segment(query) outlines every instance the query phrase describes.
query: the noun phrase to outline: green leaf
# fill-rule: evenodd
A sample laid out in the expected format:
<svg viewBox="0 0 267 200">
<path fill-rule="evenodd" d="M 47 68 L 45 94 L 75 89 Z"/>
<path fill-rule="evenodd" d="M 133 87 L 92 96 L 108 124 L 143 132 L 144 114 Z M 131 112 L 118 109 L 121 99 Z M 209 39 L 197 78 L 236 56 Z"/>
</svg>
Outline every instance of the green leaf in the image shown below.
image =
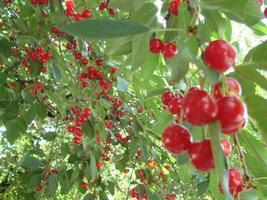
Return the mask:
<svg viewBox="0 0 267 200">
<path fill-rule="evenodd" d="M 143 0 L 112 0 L 111 2 L 110 0 L 109 6 L 114 7 L 120 10 L 122 10 L 128 12 L 132 12 L 137 10 L 143 7 L 145 3 L 145 1 Z"/>
<path fill-rule="evenodd" d="M 6 57 L 7 57 L 11 56 L 11 45 L 10 41 L 5 38 L 1 37 L 0 40 L 0 52 Z"/>
<path fill-rule="evenodd" d="M 93 200 L 97 198 L 94 194 L 89 193 L 85 195 L 83 199 L 84 200 Z"/>
<path fill-rule="evenodd" d="M 247 80 L 248 81 L 253 82 L 260 86 L 261 87 L 265 90 L 267 91 L 267 80 L 261 73 L 257 71 L 255 65 L 249 64 L 245 65 L 240 65 L 235 67 L 235 72 L 233 73 L 236 73 L 240 76 Z"/>
<path fill-rule="evenodd" d="M 158 118 L 158 120 L 153 126 L 152 131 L 156 133 L 157 135 L 161 136 L 162 133 L 165 128 L 172 122 L 173 122 L 174 119 L 172 114 L 168 111 L 163 110 L 160 114 Z"/>
<path fill-rule="evenodd" d="M 57 180 L 57 176 L 52 174 L 52 175 L 49 176 L 48 181 L 48 186 L 47 191 L 49 195 L 49 196 L 54 197 L 56 196 L 56 193 L 58 184 Z"/>
<path fill-rule="evenodd" d="M 238 200 L 259 200 L 258 195 L 257 197 L 257 193 L 255 189 L 248 189 L 244 191 L 242 191 L 239 195 Z"/>
<path fill-rule="evenodd" d="M 128 37 L 122 37 L 118 38 L 110 39 L 106 41 L 105 54 L 109 55 L 110 56 L 119 56 L 123 55 L 128 54 L 130 53 L 132 49 L 132 44 L 131 46 L 132 40 L 132 36 Z"/>
<path fill-rule="evenodd" d="M 97 173 L 96 162 L 95 158 L 93 154 L 91 154 L 90 164 L 91 172 L 91 177 L 92 179 L 96 177 Z"/>
<path fill-rule="evenodd" d="M 232 200 L 233 198 L 230 193 L 229 191 L 228 184 L 228 172 L 227 165 L 223 151 L 220 144 L 220 130 L 221 130 L 219 122 L 216 122 L 209 125 L 209 129 L 211 141 L 212 150 L 214 161 L 216 168 L 216 170 L 219 176 L 221 185 L 225 195 L 225 198 L 228 200 Z"/>
<path fill-rule="evenodd" d="M 205 194 L 208 189 L 209 183 L 208 181 L 205 181 L 198 183 L 197 187 L 198 195 L 200 196 L 204 194 Z"/>
<path fill-rule="evenodd" d="M 127 92 L 128 90 L 128 82 L 123 78 L 119 76 L 117 78 L 117 90 L 121 92 Z"/>
<path fill-rule="evenodd" d="M 56 132 L 46 132 L 43 136 L 44 139 L 48 141 L 53 141 L 57 136 Z"/>
<path fill-rule="evenodd" d="M 34 62 L 30 61 L 30 66 L 33 78 L 34 77 L 35 77 L 39 75 L 40 75 L 42 67 L 43 67 L 43 64 L 42 63 L 38 61 Z"/>
<path fill-rule="evenodd" d="M 20 136 L 20 135 L 25 133 L 27 128 L 27 125 L 25 121 L 21 118 L 18 118 L 7 122 L 5 126 L 6 128 L 5 135 L 9 143 L 13 144 Z"/>
<path fill-rule="evenodd" d="M 44 167 L 45 165 L 43 161 L 37 158 L 29 156 L 28 154 L 23 160 L 22 163 L 22 167 L 29 169 L 36 169 Z"/>
<path fill-rule="evenodd" d="M 151 25 L 156 15 L 157 11 L 157 7 L 152 3 L 146 3 L 142 8 L 135 12 L 131 14 L 130 21 L 133 22 L 144 25 L 148 27 Z"/>
<path fill-rule="evenodd" d="M 255 24 L 260 21 L 263 17 L 263 15 L 260 9 L 260 6 L 253 0 L 241 0 L 243 1 L 237 0 L 202 0 L 201 2 L 201 6 L 204 10 L 205 9 L 222 10 L 229 18 L 238 22 L 244 23 L 249 26 L 251 26 Z"/>
<path fill-rule="evenodd" d="M 267 70 L 267 41 L 264 42 L 250 50 L 248 54 L 246 55 L 245 60 L 246 63 L 250 63 L 254 64 L 259 68 L 265 70 Z"/>
<path fill-rule="evenodd" d="M 62 30 L 75 35 L 78 36 L 90 39 L 104 39 L 120 37 L 128 36 L 148 32 L 149 30 L 148 28 L 142 25 L 124 20 L 113 20 L 103 19 L 101 20 L 88 20 L 90 21 L 85 20 L 68 24 L 62 27 Z"/>
<path fill-rule="evenodd" d="M 138 142 L 138 138 L 134 137 L 131 139 L 131 143 L 129 145 L 129 157 L 132 158 L 134 157 L 137 151 L 139 146 Z"/>
</svg>

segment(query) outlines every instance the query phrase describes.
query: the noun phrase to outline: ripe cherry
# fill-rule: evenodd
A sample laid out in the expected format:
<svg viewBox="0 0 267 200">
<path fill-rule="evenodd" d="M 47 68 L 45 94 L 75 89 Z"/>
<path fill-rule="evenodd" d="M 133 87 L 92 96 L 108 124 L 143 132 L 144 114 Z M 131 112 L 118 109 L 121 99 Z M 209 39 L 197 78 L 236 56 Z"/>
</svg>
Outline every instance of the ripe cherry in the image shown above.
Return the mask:
<svg viewBox="0 0 267 200">
<path fill-rule="evenodd" d="M 227 130 L 235 128 L 240 125 L 245 117 L 246 109 L 244 105 L 241 100 L 237 97 L 233 96 L 228 96 L 230 97 L 224 97 L 222 98 L 217 102 L 218 106 L 218 120 L 220 121 L 222 130 Z"/>
<path fill-rule="evenodd" d="M 81 144 L 82 140 L 80 137 L 74 137 L 73 139 L 73 143 L 76 144 Z"/>
<path fill-rule="evenodd" d="M 228 141 L 230 140 L 222 139 L 220 143 L 224 153 L 225 157 L 229 157 L 232 151 L 232 146 L 230 142 Z"/>
<path fill-rule="evenodd" d="M 173 98 L 169 101 L 169 109 L 172 114 L 180 115 L 181 110 L 184 102 L 184 100 L 183 96 L 179 95 Z"/>
<path fill-rule="evenodd" d="M 264 15 L 266 19 L 267 17 L 267 8 L 264 9 Z"/>
<path fill-rule="evenodd" d="M 226 80 L 226 84 L 224 85 L 226 94 L 224 95 L 222 93 L 223 87 L 222 83 L 217 83 L 212 86 L 213 88 L 213 93 L 214 97 L 218 100 L 224 96 L 233 96 L 237 96 L 241 94 L 241 87 L 239 83 L 236 79 L 229 77 Z"/>
<path fill-rule="evenodd" d="M 240 130 L 246 126 L 247 120 L 248 119 L 244 118 L 241 123 L 237 126 L 233 128 L 227 129 L 222 129 L 222 132 L 227 135 L 230 135 L 238 133 Z"/>
<path fill-rule="evenodd" d="M 101 2 L 99 5 L 99 10 L 103 11 L 105 9 L 108 7 L 108 3 L 106 2 Z"/>
<path fill-rule="evenodd" d="M 188 151 L 190 159 L 192 163 L 195 167 L 197 169 L 200 171 L 205 172 L 212 170 L 215 166 L 212 151 L 211 144 L 210 140 L 206 140 L 208 139 L 192 143 Z"/>
<path fill-rule="evenodd" d="M 101 163 L 103 162 L 99 161 L 96 163 L 96 168 L 99 169 L 101 168 L 103 164 Z"/>
<path fill-rule="evenodd" d="M 229 189 L 232 194 L 236 188 L 237 187 L 242 184 L 242 179 L 243 179 L 241 174 L 239 170 L 234 168 L 230 168 L 232 169 L 229 169 L 228 174 L 229 172 Z"/>
<path fill-rule="evenodd" d="M 187 94 L 184 99 L 184 113 L 187 120 L 189 122 L 194 125 L 205 125 L 215 120 L 216 118 L 218 109 L 214 99 L 212 98 L 206 90 L 194 89 L 195 90 L 190 90 Z"/>
<path fill-rule="evenodd" d="M 99 59 L 95 61 L 96 65 L 100 67 L 103 66 L 104 62 L 102 59 Z"/>
<path fill-rule="evenodd" d="M 155 39 L 151 39 L 150 42 L 150 52 L 154 53 L 156 54 L 161 52 L 164 46 L 163 42 L 159 39 L 153 38 Z"/>
<path fill-rule="evenodd" d="M 172 92 L 166 91 L 162 94 L 161 100 L 162 98 L 162 103 L 165 105 L 169 105 L 169 103 L 174 97 L 175 99 L 175 96 Z"/>
<path fill-rule="evenodd" d="M 35 187 L 35 191 L 39 193 L 40 192 L 43 190 L 42 186 L 39 185 Z"/>
<path fill-rule="evenodd" d="M 90 18 L 92 15 L 92 13 L 89 9 L 85 9 L 82 14 L 82 17 L 88 19 L 86 18 Z"/>
<path fill-rule="evenodd" d="M 89 184 L 85 183 L 87 182 L 82 182 L 81 185 L 82 188 L 87 190 L 89 188 Z"/>
<path fill-rule="evenodd" d="M 169 10 L 173 15 L 178 16 L 179 7 L 180 3 L 180 0 L 174 0 L 170 3 L 169 8 Z"/>
<path fill-rule="evenodd" d="M 166 44 L 165 44 L 163 48 L 162 47 L 162 52 L 165 58 L 170 59 L 168 58 L 172 58 L 176 56 L 178 51 L 175 43 L 171 42 Z"/>
<path fill-rule="evenodd" d="M 177 124 L 172 124 L 165 128 L 162 135 L 162 142 L 164 147 L 171 152 L 174 153 L 178 154 L 184 152 L 182 151 L 187 151 L 191 144 L 191 134 L 188 129 L 187 129 L 184 127 Z"/>
<path fill-rule="evenodd" d="M 116 12 L 117 14 L 117 9 L 112 7 L 109 7 L 108 10 L 110 16 L 115 16 Z"/>
<path fill-rule="evenodd" d="M 108 129 L 112 129 L 113 125 L 113 124 L 112 120 L 106 120 L 105 123 L 105 127 Z"/>
<path fill-rule="evenodd" d="M 208 45 L 203 54 L 205 63 L 210 67 L 219 72 L 222 73 L 226 71 L 235 64 L 236 54 L 235 50 L 225 41 L 223 40 L 215 40 Z"/>
</svg>

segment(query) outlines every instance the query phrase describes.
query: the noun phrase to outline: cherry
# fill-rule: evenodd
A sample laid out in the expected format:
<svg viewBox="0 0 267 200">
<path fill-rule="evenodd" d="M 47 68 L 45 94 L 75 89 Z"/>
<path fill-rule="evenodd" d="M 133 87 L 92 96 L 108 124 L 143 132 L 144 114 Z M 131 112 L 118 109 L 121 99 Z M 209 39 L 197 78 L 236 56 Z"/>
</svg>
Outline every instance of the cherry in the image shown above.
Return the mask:
<svg viewBox="0 0 267 200">
<path fill-rule="evenodd" d="M 178 16 L 179 7 L 180 3 L 180 0 L 174 0 L 170 3 L 169 8 L 169 10 L 173 15 Z"/>
<path fill-rule="evenodd" d="M 181 95 L 179 95 L 173 98 L 169 101 L 169 109 L 172 114 L 180 115 L 181 110 L 183 105 L 184 99 Z"/>
<path fill-rule="evenodd" d="M 74 137 L 73 139 L 73 143 L 76 144 L 81 144 L 82 140 L 80 137 Z"/>
<path fill-rule="evenodd" d="M 162 52 L 165 58 L 168 58 L 166 59 L 172 58 L 176 56 L 178 51 L 175 43 L 169 42 L 171 43 L 168 43 L 165 45 L 164 46 L 162 49 Z"/>
<path fill-rule="evenodd" d="M 144 175 L 143 171 L 144 170 L 141 169 L 137 170 L 137 176 L 139 177 L 143 177 Z"/>
<path fill-rule="evenodd" d="M 101 163 L 103 162 L 99 161 L 96 163 L 96 168 L 99 169 L 101 168 L 103 164 Z"/>
<path fill-rule="evenodd" d="M 159 39 L 153 38 L 155 39 L 151 39 L 150 42 L 150 52 L 154 53 L 156 54 L 161 52 L 164 46 L 163 42 Z"/>
<path fill-rule="evenodd" d="M 117 9 L 112 7 L 109 7 L 108 10 L 110 16 L 114 16 L 117 12 Z"/>
<path fill-rule="evenodd" d="M 237 126 L 233 128 L 229 129 L 222 129 L 222 132 L 227 135 L 230 135 L 238 133 L 240 130 L 246 126 L 247 120 L 248 119 L 244 118 L 241 123 Z"/>
<path fill-rule="evenodd" d="M 70 9 L 70 8 L 74 8 L 75 5 L 73 0 L 69 0 L 65 1 L 65 6 Z"/>
<path fill-rule="evenodd" d="M 81 58 L 81 61 L 82 65 L 87 65 L 88 64 L 88 60 L 85 58 Z"/>
<path fill-rule="evenodd" d="M 241 94 L 241 87 L 239 83 L 236 79 L 229 77 L 226 80 L 225 88 L 226 94 L 226 96 L 237 96 Z M 213 88 L 213 93 L 214 97 L 218 100 L 224 96 L 222 93 L 222 89 L 223 89 L 222 83 L 217 83 L 212 86 Z"/>
<path fill-rule="evenodd" d="M 39 185 L 35 187 L 35 191 L 39 193 L 40 192 L 43 190 L 42 186 Z"/>
<path fill-rule="evenodd" d="M 259 6 L 261 6 L 263 4 L 263 0 L 257 0 Z"/>
<path fill-rule="evenodd" d="M 237 187 L 242 184 L 242 176 L 239 170 L 234 168 L 232 168 L 228 170 L 229 178 L 229 189 L 232 194 L 236 188 Z"/>
<path fill-rule="evenodd" d="M 197 89 L 193 89 L 188 92 L 184 99 L 184 113 L 187 120 L 189 122 L 194 125 L 205 125 L 215 120 L 216 118 L 218 109 L 214 99 L 210 96 L 206 90 Z"/>
<path fill-rule="evenodd" d="M 106 2 L 101 2 L 99 5 L 99 10 L 103 11 L 105 9 L 108 7 L 108 3 Z"/>
<path fill-rule="evenodd" d="M 92 13 L 89 9 L 85 9 L 82 14 L 82 17 L 88 19 L 86 18 L 90 18 L 92 15 Z"/>
<path fill-rule="evenodd" d="M 162 103 L 165 105 L 169 105 L 169 103 L 174 97 L 175 99 L 175 96 L 172 92 L 166 91 L 162 94 L 161 100 L 162 98 Z"/>
<path fill-rule="evenodd" d="M 113 125 L 113 122 L 110 120 L 106 120 L 105 123 L 105 127 L 108 129 L 112 129 Z"/>
<path fill-rule="evenodd" d="M 264 15 L 267 19 L 267 8 L 265 8 L 264 11 Z"/>
<path fill-rule="evenodd" d="M 74 9 L 70 8 L 67 8 L 65 12 L 66 15 L 69 16 L 74 16 L 75 14 L 75 13 Z"/>
<path fill-rule="evenodd" d="M 96 65 L 100 67 L 103 66 L 104 62 L 102 59 L 99 59 L 95 61 Z"/>
<path fill-rule="evenodd" d="M 171 152 L 174 153 L 178 154 L 188 150 L 188 149 L 191 144 L 191 134 L 188 129 L 187 129 L 184 127 L 177 124 L 172 124 L 165 128 L 162 135 L 162 142 L 164 147 Z"/>
<path fill-rule="evenodd" d="M 220 121 L 222 130 L 227 130 L 235 128 L 240 125 L 245 117 L 246 108 L 245 107 L 241 100 L 237 97 L 233 96 L 228 96 L 230 97 L 224 97 L 220 99 L 217 103 L 218 107 L 218 120 Z"/>
<path fill-rule="evenodd" d="M 188 151 L 190 160 L 195 167 L 197 169 L 200 171 L 205 172 L 209 171 L 213 169 L 214 169 L 215 165 L 214 163 L 212 151 L 211 144 L 210 140 L 206 139 L 207 140 L 204 140 L 192 143 Z"/>
<path fill-rule="evenodd" d="M 166 194 L 165 196 L 165 200 L 176 200 L 176 194 Z"/>
<path fill-rule="evenodd" d="M 216 40 L 214 41 L 209 43 L 203 54 L 205 63 L 210 67 L 219 72 L 222 73 L 226 71 L 235 64 L 236 54 L 235 50 L 225 41 L 223 40 Z"/>
<path fill-rule="evenodd" d="M 89 188 L 89 184 L 87 184 L 87 183 L 83 181 L 81 184 L 81 186 L 82 188 L 87 190 Z"/>
<path fill-rule="evenodd" d="M 73 47 L 71 43 L 67 43 L 66 45 L 66 49 L 71 50 L 72 50 L 72 46 Z"/>
<path fill-rule="evenodd" d="M 230 140 L 222 139 L 220 143 L 224 153 L 225 157 L 229 157 L 232 151 L 232 146 L 230 142 L 228 141 Z"/>
</svg>

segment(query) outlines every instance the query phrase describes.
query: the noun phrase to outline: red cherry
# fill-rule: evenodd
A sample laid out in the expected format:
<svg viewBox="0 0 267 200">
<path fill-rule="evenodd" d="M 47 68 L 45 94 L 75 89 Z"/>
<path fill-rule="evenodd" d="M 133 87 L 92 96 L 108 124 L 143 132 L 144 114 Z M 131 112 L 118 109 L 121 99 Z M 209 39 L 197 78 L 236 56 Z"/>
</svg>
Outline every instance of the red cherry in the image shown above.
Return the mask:
<svg viewBox="0 0 267 200">
<path fill-rule="evenodd" d="M 143 171 L 140 169 L 137 171 L 137 176 L 139 177 L 143 177 L 144 175 Z"/>
<path fill-rule="evenodd" d="M 190 159 L 192 163 L 195 167 L 197 169 L 200 171 L 205 172 L 212 170 L 215 166 L 212 151 L 211 144 L 210 140 L 203 140 L 191 144 L 191 145 L 188 152 L 189 154 Z"/>
<path fill-rule="evenodd" d="M 86 58 L 82 58 L 81 61 L 82 65 L 87 65 L 88 64 L 88 60 Z"/>
<path fill-rule="evenodd" d="M 181 110 L 183 105 L 184 99 L 180 94 L 179 96 L 178 96 L 174 98 L 169 101 L 169 109 L 172 114 L 180 115 Z"/>
<path fill-rule="evenodd" d="M 169 105 L 169 103 L 174 97 L 175 99 L 175 96 L 172 92 L 166 91 L 162 94 L 161 100 L 162 98 L 162 103 L 165 105 Z"/>
<path fill-rule="evenodd" d="M 76 144 L 81 144 L 82 140 L 80 137 L 74 137 L 73 139 L 73 143 Z"/>
<path fill-rule="evenodd" d="M 166 194 L 165 196 L 165 200 L 176 200 L 176 194 Z"/>
<path fill-rule="evenodd" d="M 72 48 L 72 44 L 71 43 L 67 43 L 66 45 L 66 49 L 71 50 Z"/>
<path fill-rule="evenodd" d="M 66 15 L 69 16 L 74 16 L 75 14 L 75 12 L 73 8 L 67 8 L 65 12 Z"/>
<path fill-rule="evenodd" d="M 203 54 L 205 63 L 210 67 L 219 72 L 222 73 L 226 71 L 231 67 L 235 65 L 236 53 L 235 51 L 226 41 L 222 40 L 216 40 L 212 42 L 211 42 L 206 49 Z"/>
<path fill-rule="evenodd" d="M 264 15 L 266 19 L 267 17 L 267 8 L 264 9 Z"/>
<path fill-rule="evenodd" d="M 185 97 L 184 102 L 184 113 L 186 117 L 187 121 L 194 125 L 205 125 L 215 120 L 216 118 L 218 109 L 214 99 L 212 98 L 206 90 L 195 89 L 190 91 L 189 91 Z"/>
<path fill-rule="evenodd" d="M 239 193 L 240 193 L 246 189 L 247 189 L 246 186 L 242 185 L 238 185 L 240 186 L 237 186 L 233 192 L 233 195 L 236 199 L 238 197 Z"/>
<path fill-rule="evenodd" d="M 231 168 L 231 170 L 230 168 L 228 172 L 229 176 L 229 189 L 232 194 L 236 188 L 237 187 L 242 184 L 242 176 L 239 170 L 234 168 Z"/>
<path fill-rule="evenodd" d="M 83 111 L 84 115 L 89 116 L 92 114 L 92 110 L 89 108 L 85 108 Z"/>
<path fill-rule="evenodd" d="M 96 163 L 96 168 L 99 169 L 101 168 L 103 164 L 101 163 L 103 162 L 99 161 Z"/>
<path fill-rule="evenodd" d="M 82 17 L 88 19 L 86 18 L 90 18 L 92 15 L 92 14 L 91 10 L 87 9 L 85 9 L 82 14 Z"/>
<path fill-rule="evenodd" d="M 170 4 L 169 9 L 172 14 L 176 16 L 178 16 L 179 7 L 180 3 L 180 0 L 173 0 Z"/>
<path fill-rule="evenodd" d="M 75 5 L 73 0 L 68 0 L 66 1 L 65 2 L 65 6 L 68 8 L 74 8 Z"/>
<path fill-rule="evenodd" d="M 166 59 L 172 58 L 176 56 L 178 51 L 175 43 L 169 42 L 171 43 L 168 43 L 165 45 L 164 46 L 162 49 L 162 52 L 165 58 L 168 58 Z"/>
<path fill-rule="evenodd" d="M 230 142 L 228 141 L 230 140 L 222 139 L 220 143 L 224 153 L 225 157 L 229 157 L 232 151 L 232 146 Z"/>
<path fill-rule="evenodd" d="M 150 52 L 155 53 L 160 53 L 162 50 L 164 46 L 163 42 L 159 39 L 154 39 L 156 38 L 150 40 Z"/>
<path fill-rule="evenodd" d="M 248 119 L 244 118 L 241 123 L 237 126 L 233 128 L 227 129 L 222 129 L 222 132 L 227 135 L 230 135 L 238 133 L 240 130 L 246 126 L 247 120 Z"/>
<path fill-rule="evenodd" d="M 137 151 L 137 155 L 138 157 L 142 157 L 143 153 L 142 153 L 141 149 L 138 149 Z"/>
<path fill-rule="evenodd" d="M 237 96 L 241 94 L 241 87 L 239 83 L 236 79 L 229 77 L 226 80 L 225 88 L 226 94 L 226 96 Z M 214 97 L 218 100 L 223 97 L 222 92 L 222 83 L 217 83 L 212 86 L 213 88 L 213 93 Z"/>
<path fill-rule="evenodd" d="M 67 129 L 68 132 L 73 133 L 76 128 L 75 126 L 68 126 Z"/>
<path fill-rule="evenodd" d="M 222 130 L 228 130 L 234 128 L 235 128 L 240 125 L 245 117 L 246 108 L 240 99 L 234 96 L 229 96 L 231 97 L 224 97 L 220 99 L 217 103 L 218 107 L 218 120 L 220 121 Z"/>
<path fill-rule="evenodd" d="M 114 16 L 117 12 L 117 9 L 112 7 L 110 7 L 109 6 L 108 11 L 110 15 L 110 16 Z"/>
<path fill-rule="evenodd" d="M 189 147 L 191 144 L 191 135 L 189 131 L 189 130 L 184 127 L 177 124 L 171 124 L 163 131 L 162 138 L 162 142 L 164 147 L 171 152 L 174 153 L 178 154 L 184 151 L 187 151 Z"/>
<path fill-rule="evenodd" d="M 35 191 L 39 193 L 40 192 L 41 192 L 43 188 L 41 188 L 43 187 L 39 185 L 35 187 Z"/>
<path fill-rule="evenodd" d="M 102 59 L 99 59 L 95 61 L 96 65 L 100 67 L 103 66 L 104 62 Z"/>
<path fill-rule="evenodd" d="M 99 10 L 103 11 L 105 9 L 108 7 L 108 3 L 106 2 L 101 2 L 99 6 Z"/>
<path fill-rule="evenodd" d="M 135 198 L 135 197 L 139 196 L 139 192 L 138 192 L 137 188 L 133 188 L 131 191 L 131 197 Z"/>
<path fill-rule="evenodd" d="M 263 4 L 263 0 L 257 0 L 259 6 L 261 6 Z"/>
<path fill-rule="evenodd" d="M 112 120 L 106 120 L 105 123 L 105 127 L 108 129 L 112 129 L 113 125 L 113 124 Z"/>
<path fill-rule="evenodd" d="M 81 185 L 82 188 L 87 190 L 89 188 L 89 184 L 88 184 L 84 182 L 82 182 Z"/>
</svg>

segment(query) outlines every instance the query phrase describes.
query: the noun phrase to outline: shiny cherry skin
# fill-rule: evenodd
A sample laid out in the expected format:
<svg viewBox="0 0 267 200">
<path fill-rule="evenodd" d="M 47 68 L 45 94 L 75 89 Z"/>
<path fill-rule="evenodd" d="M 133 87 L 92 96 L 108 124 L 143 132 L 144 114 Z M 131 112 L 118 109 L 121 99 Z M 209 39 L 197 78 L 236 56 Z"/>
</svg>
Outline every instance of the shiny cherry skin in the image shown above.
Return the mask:
<svg viewBox="0 0 267 200">
<path fill-rule="evenodd" d="M 203 140 L 201 141 L 200 141 L 192 143 L 188 151 L 191 162 L 197 170 L 198 170 L 202 172 L 206 172 L 210 171 L 215 168 L 215 166 L 212 151 L 211 144 L 210 140 Z"/>
<path fill-rule="evenodd" d="M 222 139 L 220 143 L 224 153 L 225 157 L 229 157 L 232 151 L 232 146 L 230 142 L 228 141 L 230 140 Z"/>
<path fill-rule="evenodd" d="M 241 174 L 239 170 L 235 168 L 232 168 L 228 170 L 229 180 L 229 189 L 232 194 L 238 186 L 241 185 L 242 185 L 242 179 L 243 179 Z"/>
<path fill-rule="evenodd" d="M 245 117 L 246 109 L 244 105 L 241 100 L 237 97 L 233 96 L 227 96 L 229 97 L 224 97 L 220 99 L 217 103 L 218 107 L 218 113 L 217 117 L 221 124 L 221 129 L 224 130 L 228 130 L 236 127 L 241 124 L 241 123 Z"/>
<path fill-rule="evenodd" d="M 225 87 L 224 85 L 226 91 L 226 95 L 224 96 L 237 96 L 241 94 L 241 87 L 239 83 L 236 79 L 229 77 L 226 80 L 226 82 Z M 217 83 L 212 86 L 213 88 L 213 95 L 216 99 L 217 100 L 221 99 L 223 96 L 222 91 L 223 87 L 222 83 Z"/>
<path fill-rule="evenodd" d="M 173 98 L 169 101 L 169 102 L 168 106 L 171 113 L 173 114 L 180 115 L 180 111 L 181 112 L 184 100 L 182 96 L 177 96 Z"/>
<path fill-rule="evenodd" d="M 160 53 L 164 46 L 163 42 L 159 39 L 153 38 L 155 39 L 151 39 L 150 42 L 150 52 L 155 54 Z"/>
<path fill-rule="evenodd" d="M 217 40 L 210 42 L 206 49 L 205 50 L 203 55 L 205 63 L 210 67 L 215 70 L 221 73 L 225 72 L 226 71 L 231 67 L 234 66 L 236 57 L 236 53 L 232 46 L 225 41 L 223 40 Z"/>
<path fill-rule="evenodd" d="M 168 59 L 175 57 L 177 54 L 178 50 L 175 43 L 171 42 L 166 44 L 165 44 L 163 48 L 162 47 L 162 52 L 165 58 Z"/>
<path fill-rule="evenodd" d="M 191 134 L 188 129 L 184 127 L 177 124 L 171 124 L 163 131 L 162 138 L 162 142 L 164 147 L 170 152 L 178 154 L 182 152 L 187 151 L 191 144 Z"/>
<path fill-rule="evenodd" d="M 245 127 L 247 123 L 247 119 L 245 117 L 241 122 L 240 124 L 233 128 L 227 129 L 222 129 L 222 132 L 227 135 L 232 135 L 238 133 L 241 129 Z"/>
<path fill-rule="evenodd" d="M 180 0 L 174 0 L 170 3 L 169 8 L 169 10 L 173 15 L 178 16 L 179 7 L 180 3 Z"/>
<path fill-rule="evenodd" d="M 184 113 L 186 117 L 187 121 L 194 125 L 205 125 L 215 120 L 216 118 L 218 109 L 215 101 L 212 96 L 210 96 L 208 92 L 205 90 L 197 89 L 193 89 L 195 90 L 190 90 L 187 94 L 184 99 L 184 106 L 183 104 Z"/>
<path fill-rule="evenodd" d="M 77 144 L 81 144 L 82 140 L 80 137 L 74 137 L 73 139 L 73 143 L 79 145 Z"/>
<path fill-rule="evenodd" d="M 162 98 L 162 103 L 165 105 L 169 105 L 169 103 L 174 97 L 175 99 L 175 97 L 174 93 L 173 93 L 169 91 L 165 91 L 162 95 L 161 100 Z"/>
<path fill-rule="evenodd" d="M 85 183 L 87 182 L 82 182 L 81 185 L 82 188 L 87 190 L 89 188 L 89 184 Z"/>
</svg>

